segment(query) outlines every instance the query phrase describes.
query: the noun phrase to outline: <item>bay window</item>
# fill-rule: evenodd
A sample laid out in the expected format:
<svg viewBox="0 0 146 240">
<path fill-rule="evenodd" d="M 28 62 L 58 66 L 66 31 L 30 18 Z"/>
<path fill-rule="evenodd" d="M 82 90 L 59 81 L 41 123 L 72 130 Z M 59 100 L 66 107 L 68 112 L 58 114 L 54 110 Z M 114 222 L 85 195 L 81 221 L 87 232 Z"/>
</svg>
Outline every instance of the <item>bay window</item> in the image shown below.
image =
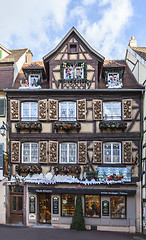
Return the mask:
<svg viewBox="0 0 146 240">
<path fill-rule="evenodd" d="M 22 162 L 25 163 L 38 163 L 38 143 L 23 143 L 22 146 Z"/>
<path fill-rule="evenodd" d="M 59 159 L 60 163 L 73 163 L 73 164 L 77 162 L 77 144 L 75 143 L 61 143 L 60 146 L 60 157 Z"/>
<path fill-rule="evenodd" d="M 103 105 L 103 119 L 106 120 L 121 120 L 121 102 L 104 102 Z"/>
<path fill-rule="evenodd" d="M 34 121 L 38 120 L 38 103 L 34 102 L 24 102 L 23 104 L 22 102 L 21 109 L 21 117 L 22 121 Z"/>
<path fill-rule="evenodd" d="M 60 102 L 59 105 L 59 120 L 62 121 L 76 121 L 76 102 Z"/>
<path fill-rule="evenodd" d="M 118 143 L 115 142 L 111 143 L 104 143 L 103 146 L 103 162 L 106 163 L 121 163 L 121 143 Z"/>
</svg>

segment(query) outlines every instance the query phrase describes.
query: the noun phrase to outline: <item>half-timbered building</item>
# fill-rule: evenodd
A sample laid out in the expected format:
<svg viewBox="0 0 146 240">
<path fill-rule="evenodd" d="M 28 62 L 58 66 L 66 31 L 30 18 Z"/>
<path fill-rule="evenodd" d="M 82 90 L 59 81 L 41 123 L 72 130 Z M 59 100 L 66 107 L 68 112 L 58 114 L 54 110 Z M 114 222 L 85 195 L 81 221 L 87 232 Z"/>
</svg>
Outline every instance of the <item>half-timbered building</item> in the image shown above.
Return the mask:
<svg viewBox="0 0 146 240">
<path fill-rule="evenodd" d="M 103 56 L 93 49 L 78 32 L 75 28 L 72 28 L 55 49 L 46 55 L 41 62 L 33 62 L 29 64 L 24 64 L 16 80 L 14 87 L 6 90 L 8 100 L 9 122 L 11 129 L 11 180 L 7 185 L 7 198 L 11 205 L 7 204 L 7 222 L 21 222 L 26 225 L 42 224 L 47 223 L 57 226 L 58 225 L 69 227 L 74 213 L 76 196 L 81 194 L 86 225 L 87 229 L 127 231 L 133 232 L 140 231 L 141 217 L 141 143 L 142 121 L 142 96 L 143 88 L 135 79 L 124 60 L 105 60 Z"/>
</svg>

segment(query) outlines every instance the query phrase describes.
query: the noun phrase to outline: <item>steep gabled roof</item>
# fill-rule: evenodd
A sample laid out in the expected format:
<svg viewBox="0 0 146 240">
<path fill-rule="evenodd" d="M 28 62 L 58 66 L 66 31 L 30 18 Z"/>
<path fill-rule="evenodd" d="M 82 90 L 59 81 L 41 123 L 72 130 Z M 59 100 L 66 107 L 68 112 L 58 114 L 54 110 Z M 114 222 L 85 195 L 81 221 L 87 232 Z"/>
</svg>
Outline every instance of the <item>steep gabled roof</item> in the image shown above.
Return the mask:
<svg viewBox="0 0 146 240">
<path fill-rule="evenodd" d="M 142 58 L 146 61 L 146 47 L 132 47 L 133 52 L 134 51 Z"/>
<path fill-rule="evenodd" d="M 12 53 L 10 51 L 0 44 L 0 47 L 1 49 L 9 54 Z"/>
<path fill-rule="evenodd" d="M 74 32 L 76 36 L 77 35 L 78 38 L 87 46 L 90 51 L 98 57 L 102 62 L 104 59 L 104 57 L 92 48 L 88 43 L 75 28 L 76 27 L 72 27 L 71 29 L 65 36 L 61 41 L 53 50 L 43 57 L 43 60 L 46 61 L 51 58 L 53 54 L 57 52 L 58 49 L 59 51 L 59 49 L 66 41 Z"/>
<path fill-rule="evenodd" d="M 19 49 L 9 50 L 10 52 L 10 54 L 6 57 L 4 59 L 0 60 L 0 63 L 6 63 L 13 62 L 17 62 L 20 58 L 28 49 L 26 48 L 24 49 Z"/>
<path fill-rule="evenodd" d="M 36 61 L 38 62 L 33 62 L 30 64 L 26 64 L 26 62 L 23 66 L 23 70 L 34 70 L 37 69 L 37 70 L 41 69 L 39 70 L 44 69 L 44 65 L 42 61 Z"/>
</svg>

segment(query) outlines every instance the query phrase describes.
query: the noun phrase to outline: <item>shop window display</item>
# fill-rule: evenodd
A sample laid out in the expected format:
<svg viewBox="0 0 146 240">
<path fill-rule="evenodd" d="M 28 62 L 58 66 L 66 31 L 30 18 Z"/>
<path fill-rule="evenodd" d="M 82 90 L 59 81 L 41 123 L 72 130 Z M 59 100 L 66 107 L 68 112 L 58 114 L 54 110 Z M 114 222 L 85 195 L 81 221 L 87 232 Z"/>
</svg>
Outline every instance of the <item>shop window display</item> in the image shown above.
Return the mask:
<svg viewBox="0 0 146 240">
<path fill-rule="evenodd" d="M 100 196 L 96 195 L 85 195 L 85 217 L 93 217 L 100 218 L 101 216 L 101 205 Z"/>
<path fill-rule="evenodd" d="M 71 194 L 62 194 L 61 200 L 62 212 L 62 216 L 73 216 L 75 208 L 75 195 Z"/>
<path fill-rule="evenodd" d="M 126 217 L 126 198 L 123 196 L 112 196 L 110 199 L 110 204 L 111 214 L 111 218 L 114 219 L 125 219 Z"/>
</svg>

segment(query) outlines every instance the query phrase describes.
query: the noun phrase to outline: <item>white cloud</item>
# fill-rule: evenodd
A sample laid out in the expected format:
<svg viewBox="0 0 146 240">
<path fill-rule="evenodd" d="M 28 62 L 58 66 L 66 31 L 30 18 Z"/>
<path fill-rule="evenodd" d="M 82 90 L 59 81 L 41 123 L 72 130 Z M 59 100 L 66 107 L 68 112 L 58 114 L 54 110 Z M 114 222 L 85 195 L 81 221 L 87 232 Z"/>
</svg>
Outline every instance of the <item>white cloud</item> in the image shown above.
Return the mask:
<svg viewBox="0 0 146 240">
<path fill-rule="evenodd" d="M 91 5 L 97 1 L 98 0 L 83 0 L 83 4 L 86 5 Z"/>
</svg>

